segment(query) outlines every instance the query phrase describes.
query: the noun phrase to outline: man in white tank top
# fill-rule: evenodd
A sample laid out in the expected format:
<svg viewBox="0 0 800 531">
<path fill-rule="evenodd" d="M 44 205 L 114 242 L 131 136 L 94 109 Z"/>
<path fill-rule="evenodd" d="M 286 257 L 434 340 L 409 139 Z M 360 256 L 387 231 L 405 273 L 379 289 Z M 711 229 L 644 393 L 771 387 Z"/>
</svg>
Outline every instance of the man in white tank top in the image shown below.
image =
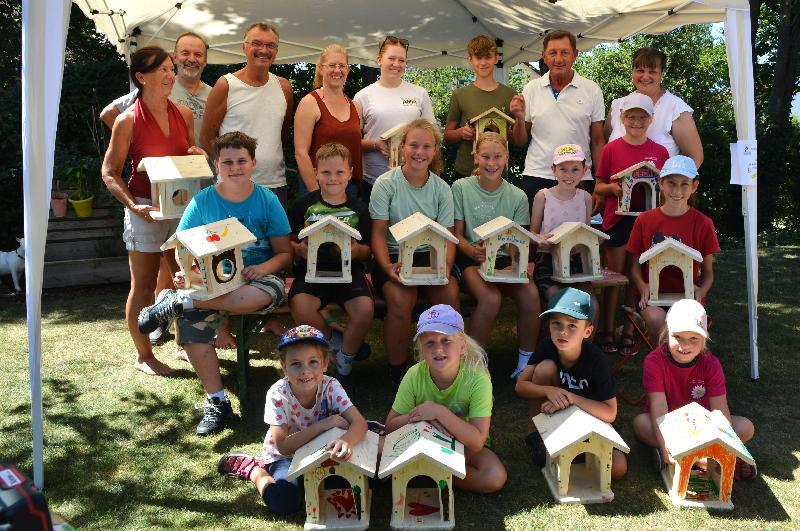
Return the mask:
<svg viewBox="0 0 800 531">
<path fill-rule="evenodd" d="M 277 28 L 267 23 L 256 23 L 247 28 L 242 47 L 248 61 L 242 70 L 220 77 L 209 95 L 201 131 L 201 145 L 211 154 L 214 140 L 219 136 L 231 131 L 241 131 L 258 140 L 256 155 L 256 167 L 252 180 L 271 189 L 286 207 L 287 189 L 282 144 L 287 139 L 293 104 L 293 96 L 291 86 L 287 80 L 269 72 L 277 54 L 279 39 Z"/>
</svg>

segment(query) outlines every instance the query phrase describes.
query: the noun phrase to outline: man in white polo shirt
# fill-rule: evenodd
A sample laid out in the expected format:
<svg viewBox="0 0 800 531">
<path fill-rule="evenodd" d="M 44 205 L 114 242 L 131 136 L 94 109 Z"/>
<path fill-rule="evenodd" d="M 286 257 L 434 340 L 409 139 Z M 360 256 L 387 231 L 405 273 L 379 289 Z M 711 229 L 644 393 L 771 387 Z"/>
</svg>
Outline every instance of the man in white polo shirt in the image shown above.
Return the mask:
<svg viewBox="0 0 800 531">
<path fill-rule="evenodd" d="M 512 133 L 512 142 L 518 145 L 525 145 L 530 138 L 522 179 L 522 188 L 526 192 L 530 205 L 538 190 L 555 186 L 555 178 L 551 170 L 553 149 L 562 144 L 579 144 L 587 155 L 587 169 L 583 180 L 592 180 L 591 168 L 593 159 L 598 161 L 605 142 L 603 131 L 603 122 L 605 115 L 604 101 L 601 90 L 596 83 L 579 75 L 572 68 L 578 54 L 575 35 L 565 30 L 553 30 L 546 35 L 543 42 L 543 59 L 549 71 L 540 78 L 530 81 L 523 90 L 522 95 L 513 96 L 509 109 L 516 120 Z"/>
</svg>

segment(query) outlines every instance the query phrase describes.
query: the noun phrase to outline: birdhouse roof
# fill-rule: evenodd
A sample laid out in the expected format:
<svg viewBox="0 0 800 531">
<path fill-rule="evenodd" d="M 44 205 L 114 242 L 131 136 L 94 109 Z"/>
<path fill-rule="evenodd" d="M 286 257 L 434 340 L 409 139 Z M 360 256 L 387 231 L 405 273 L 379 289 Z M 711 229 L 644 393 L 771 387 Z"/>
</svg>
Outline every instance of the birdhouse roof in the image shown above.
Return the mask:
<svg viewBox="0 0 800 531">
<path fill-rule="evenodd" d="M 148 177 L 151 182 L 164 182 L 185 179 L 205 178 L 212 179 L 213 173 L 205 157 L 201 155 L 187 155 L 184 156 L 146 157 L 142 159 L 137 167 L 137 171 L 147 173 Z"/>
<path fill-rule="evenodd" d="M 633 174 L 637 170 L 641 168 L 646 168 L 651 170 L 657 178 L 660 174 L 660 170 L 651 162 L 647 161 L 643 161 L 627 168 L 617 173 L 610 177 L 610 180 L 621 179 L 627 176 Z"/>
<path fill-rule="evenodd" d="M 310 225 L 306 227 L 298 233 L 298 239 L 303 239 L 324 228 L 330 226 L 358 240 L 361 240 L 361 234 L 354 228 L 343 222 L 338 218 L 332 215 L 326 215 Z"/>
<path fill-rule="evenodd" d="M 593 228 L 581 222 L 564 222 L 553 231 L 551 237 L 547 239 L 547 241 L 554 244 L 558 243 L 567 236 L 577 231 L 584 230 L 602 239 L 609 239 L 610 237 L 603 232 Z"/>
<path fill-rule="evenodd" d="M 256 241 L 256 237 L 241 223 L 235 218 L 231 217 L 226 219 L 190 229 L 178 231 L 161 246 L 162 251 L 176 246 L 176 240 L 186 247 L 189 252 L 197 258 L 209 255 L 214 255 L 232 248 Z"/>
<path fill-rule="evenodd" d="M 390 232 L 397 242 L 400 243 L 426 230 L 430 229 L 444 238 L 456 244 L 458 243 L 458 239 L 453 236 L 448 229 L 419 212 L 416 212 L 410 216 L 389 227 Z"/>
<path fill-rule="evenodd" d="M 491 114 L 495 114 L 512 124 L 515 122 L 515 119 L 504 113 L 495 107 L 491 107 L 491 108 L 476 116 L 469 121 L 470 124 L 474 123 L 487 116 Z"/>
<path fill-rule="evenodd" d="M 669 249 L 673 249 L 689 257 L 698 262 L 702 262 L 704 257 L 696 250 L 668 236 L 664 241 L 658 243 L 640 255 L 639 262 L 643 263 Z"/>
<path fill-rule="evenodd" d="M 538 236 L 530 232 L 509 218 L 502 216 L 496 218 L 479 226 L 474 229 L 475 234 L 482 239 L 485 240 L 492 237 L 497 234 L 513 228 L 519 231 L 533 241 L 538 242 L 541 240 Z"/>
<path fill-rule="evenodd" d="M 466 476 L 464 446 L 449 434 L 439 430 L 432 424 L 427 422 L 418 422 L 404 426 L 386 436 L 380 464 L 378 477 L 383 478 L 404 467 L 409 464 L 421 459 L 462 479 Z"/>
<path fill-rule="evenodd" d="M 677 460 L 683 456 L 694 452 L 713 443 L 718 443 L 732 452 L 738 457 L 751 464 L 755 464 L 753 457 L 739 438 L 724 415 L 718 410 L 711 412 L 695 401 L 690 403 L 661 417 L 657 421 L 666 446 L 673 458 Z"/>
<path fill-rule="evenodd" d="M 575 443 L 586 440 L 590 436 L 594 435 L 606 441 L 614 447 L 625 453 L 630 451 L 629 447 L 611 425 L 596 418 L 576 406 L 572 405 L 551 415 L 544 413 L 538 414 L 533 420 L 551 457 L 556 457 Z"/>
<path fill-rule="evenodd" d="M 399 124 L 389 129 L 381 134 L 380 137 L 383 140 L 388 140 L 390 139 L 402 131 L 407 126 L 409 122 L 407 121 Z"/>
<path fill-rule="evenodd" d="M 345 433 L 343 429 L 336 427 L 323 432 L 296 451 L 294 455 L 286 479 L 290 481 L 306 472 L 315 468 L 328 459 L 349 467 L 369 477 L 374 477 L 376 470 L 379 436 L 371 431 L 367 431 L 365 437 L 353 448 L 353 452 L 349 460 L 338 459 L 332 456 L 331 451 L 327 450 L 328 443 L 340 438 Z"/>
</svg>

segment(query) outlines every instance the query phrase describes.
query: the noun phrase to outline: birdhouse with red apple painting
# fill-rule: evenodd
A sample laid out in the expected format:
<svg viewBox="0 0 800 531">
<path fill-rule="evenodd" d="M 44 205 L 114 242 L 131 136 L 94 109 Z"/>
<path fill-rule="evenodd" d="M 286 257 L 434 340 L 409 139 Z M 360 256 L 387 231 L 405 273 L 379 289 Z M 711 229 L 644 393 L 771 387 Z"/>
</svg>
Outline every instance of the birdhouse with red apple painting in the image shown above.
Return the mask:
<svg viewBox="0 0 800 531">
<path fill-rule="evenodd" d="M 365 437 L 353 449 L 350 459 L 339 459 L 334 457 L 328 449 L 329 443 L 338 439 L 346 432 L 340 428 L 333 428 L 320 434 L 295 452 L 287 477 L 290 481 L 303 474 L 306 511 L 305 529 L 367 529 L 369 525 L 371 491 L 369 487 L 368 478 L 375 477 L 379 436 L 371 431 L 367 431 Z"/>
<path fill-rule="evenodd" d="M 391 529 L 451 529 L 455 527 L 454 510 L 453 475 L 463 479 L 466 475 L 464 446 L 449 434 L 428 422 L 419 422 L 406 425 L 385 437 L 378 478 L 392 476 L 392 513 L 390 523 Z"/>
<path fill-rule="evenodd" d="M 185 278 L 185 285 L 182 291 L 194 299 L 207 300 L 233 291 L 247 282 L 242 275 L 243 264 L 242 247 L 256 241 L 256 237 L 241 223 L 234 217 L 190 229 L 178 231 L 161 246 L 162 252 L 175 247 L 176 258 Z"/>
</svg>

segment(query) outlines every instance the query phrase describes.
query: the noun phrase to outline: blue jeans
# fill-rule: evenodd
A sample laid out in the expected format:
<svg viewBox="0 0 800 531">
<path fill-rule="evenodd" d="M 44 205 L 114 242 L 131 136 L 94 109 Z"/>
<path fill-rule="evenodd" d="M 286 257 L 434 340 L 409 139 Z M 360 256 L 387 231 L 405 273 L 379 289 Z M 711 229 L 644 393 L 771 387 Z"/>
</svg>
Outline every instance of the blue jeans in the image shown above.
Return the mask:
<svg viewBox="0 0 800 531">
<path fill-rule="evenodd" d="M 267 465 L 267 470 L 276 482 L 267 486 L 263 492 L 262 499 L 267 506 L 271 513 L 278 515 L 288 515 L 298 511 L 302 508 L 304 495 L 303 488 L 303 478 L 300 476 L 291 481 L 285 480 L 291 463 L 291 459 L 281 459 Z"/>
</svg>

